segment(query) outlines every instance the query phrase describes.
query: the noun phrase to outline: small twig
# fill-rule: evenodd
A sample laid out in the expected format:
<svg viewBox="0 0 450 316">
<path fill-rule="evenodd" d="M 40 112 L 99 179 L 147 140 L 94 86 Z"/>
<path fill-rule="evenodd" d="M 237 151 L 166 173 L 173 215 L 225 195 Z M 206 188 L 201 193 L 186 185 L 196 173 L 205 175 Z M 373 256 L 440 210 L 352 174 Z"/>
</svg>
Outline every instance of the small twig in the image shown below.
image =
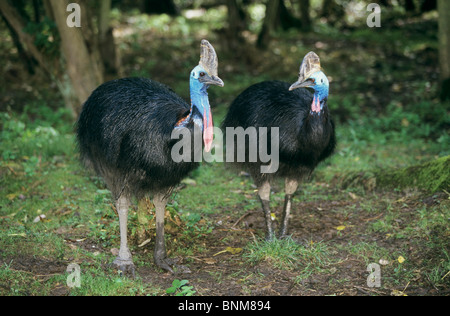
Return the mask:
<svg viewBox="0 0 450 316">
<path fill-rule="evenodd" d="M 7 166 L 8 169 L 16 176 L 17 176 L 17 173 L 11 168 L 13 167 Z"/>
<path fill-rule="evenodd" d="M 372 288 L 366 288 L 358 286 L 352 286 L 363 293 L 368 295 L 369 294 L 371 293 L 369 292 L 373 292 L 379 294 L 384 295 L 385 293 L 378 291 Z"/>
<path fill-rule="evenodd" d="M 255 242 L 256 244 L 257 242 L 257 241 L 256 237 L 252 231 L 250 229 L 250 232 Z"/>
<path fill-rule="evenodd" d="M 378 219 L 384 215 L 384 213 L 381 213 L 381 214 L 371 218 L 365 219 L 363 219 L 363 221 L 367 221 L 366 222 Z"/>
<path fill-rule="evenodd" d="M 11 268 L 8 269 L 11 271 L 22 273 L 26 273 L 31 275 L 35 277 L 49 277 L 54 276 L 61 275 L 64 273 L 59 273 L 49 274 L 43 275 L 35 274 L 31 271 L 22 270 L 18 270 Z"/>
<path fill-rule="evenodd" d="M 241 216 L 235 223 L 231 228 L 235 228 L 244 218 L 254 213 L 252 212 L 254 211 L 248 211 L 248 212 Z"/>
<path fill-rule="evenodd" d="M 410 281 L 409 281 L 403 290 L 402 292 L 405 296 L 405 292 L 408 287 L 410 283 Z"/>
</svg>

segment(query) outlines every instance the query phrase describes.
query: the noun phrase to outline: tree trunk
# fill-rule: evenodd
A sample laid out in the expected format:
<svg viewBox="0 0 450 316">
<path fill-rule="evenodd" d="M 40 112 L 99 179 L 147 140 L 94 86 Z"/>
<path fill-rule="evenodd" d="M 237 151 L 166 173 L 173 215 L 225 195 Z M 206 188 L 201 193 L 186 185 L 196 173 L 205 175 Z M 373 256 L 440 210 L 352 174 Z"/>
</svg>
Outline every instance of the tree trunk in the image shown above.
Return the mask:
<svg viewBox="0 0 450 316">
<path fill-rule="evenodd" d="M 443 100 L 450 99 L 450 1 L 446 0 L 438 0 L 439 20 L 439 53 L 440 67 L 441 93 L 441 99 Z"/>
<path fill-rule="evenodd" d="M 40 68 L 47 75 L 54 81 L 59 91 L 64 99 L 66 105 L 71 112 L 74 118 L 76 117 L 76 112 L 74 111 L 74 107 L 78 106 L 79 101 L 75 99 L 72 92 L 71 86 L 60 70 L 58 61 L 42 53 L 36 46 L 34 37 L 24 31 L 26 24 L 22 17 L 20 11 L 9 5 L 8 1 L 0 1 L 0 10 L 9 27 L 13 30 L 27 55 L 32 57 L 36 61 Z M 53 17 L 53 14 L 48 0 L 44 0 L 44 4 L 48 15 Z"/>
<path fill-rule="evenodd" d="M 406 12 L 415 12 L 415 4 L 413 0 L 405 0 L 405 4 L 404 5 Z"/>
<path fill-rule="evenodd" d="M 301 0 L 300 3 L 301 16 L 302 28 L 303 30 L 308 31 L 312 28 L 310 14 L 310 0 Z"/>
<path fill-rule="evenodd" d="M 26 68 L 29 74 L 34 75 L 35 73 L 35 67 L 36 63 L 32 56 L 29 56 L 29 55 L 25 50 L 16 31 L 14 29 L 9 22 L 2 13 L 0 10 L 0 15 L 7 27 L 10 32 L 11 37 L 17 49 L 20 59 Z"/>
<path fill-rule="evenodd" d="M 180 14 L 173 0 L 144 0 L 144 13 L 150 14 L 154 13 L 155 14 L 162 14 L 164 13 L 172 16 L 176 16 Z"/>
<path fill-rule="evenodd" d="M 115 42 L 113 34 L 113 28 L 109 24 L 110 22 L 111 0 L 101 0 L 100 5 L 98 19 L 98 40 L 101 58 L 103 62 L 104 67 L 106 75 L 117 75 L 120 71 L 120 60 L 118 52 L 116 48 Z"/>
<path fill-rule="evenodd" d="M 300 29 L 304 26 L 303 25 L 302 21 L 297 18 L 292 14 L 289 11 L 284 2 L 284 0 L 280 0 L 279 3 L 278 15 L 275 21 L 275 27 L 280 24 L 283 30 L 287 30 L 291 28 L 295 28 Z"/>
<path fill-rule="evenodd" d="M 340 21 L 342 21 L 345 16 L 345 11 L 342 5 L 338 4 L 335 0 L 324 0 L 322 7 L 320 16 L 326 18 L 328 23 L 333 26 L 334 26 Z"/>
<path fill-rule="evenodd" d="M 258 37 L 257 43 L 257 47 L 263 49 L 267 48 L 269 44 L 271 35 L 275 28 L 276 23 L 278 15 L 279 3 L 280 0 L 268 0 L 268 2 L 266 5 L 266 14 L 263 25 L 262 29 Z"/>
<path fill-rule="evenodd" d="M 228 26 L 226 30 L 226 40 L 229 50 L 235 52 L 239 51 L 243 47 L 245 42 L 242 36 L 242 32 L 246 29 L 246 18 L 245 13 L 239 5 L 237 0 L 226 0 L 226 3 L 228 11 L 227 19 L 228 21 Z"/>
<path fill-rule="evenodd" d="M 27 52 L 37 61 L 40 66 L 46 73 L 51 74 L 52 72 L 52 67 L 48 63 L 45 57 L 34 44 L 35 40 L 32 36 L 24 31 L 26 25 L 24 21 L 21 16 L 15 8 L 10 5 L 7 1 L 2 0 L 0 3 L 0 10 L 3 16 L 7 21 L 9 25 L 15 32 L 17 36 Z"/>
<path fill-rule="evenodd" d="M 34 16 L 34 20 L 36 23 L 40 23 L 41 19 L 40 12 L 40 7 L 39 0 L 33 0 L 33 6 Z"/>
<path fill-rule="evenodd" d="M 66 62 L 67 72 L 79 105 L 73 106 L 73 110 L 77 115 L 81 110 L 81 106 L 87 99 L 95 88 L 103 82 L 103 75 L 101 67 L 95 57 L 95 52 L 90 53 L 87 46 L 82 33 L 82 28 L 72 27 L 68 27 L 66 22 L 68 14 L 66 10 L 69 3 L 67 0 L 51 0 L 49 1 L 61 39 L 61 48 Z M 86 23 L 83 19 L 86 15 L 82 13 L 82 22 Z"/>
<path fill-rule="evenodd" d="M 421 5 L 420 9 L 422 13 L 425 12 L 427 12 L 438 9 L 437 8 L 437 0 L 423 0 L 422 4 Z"/>
</svg>

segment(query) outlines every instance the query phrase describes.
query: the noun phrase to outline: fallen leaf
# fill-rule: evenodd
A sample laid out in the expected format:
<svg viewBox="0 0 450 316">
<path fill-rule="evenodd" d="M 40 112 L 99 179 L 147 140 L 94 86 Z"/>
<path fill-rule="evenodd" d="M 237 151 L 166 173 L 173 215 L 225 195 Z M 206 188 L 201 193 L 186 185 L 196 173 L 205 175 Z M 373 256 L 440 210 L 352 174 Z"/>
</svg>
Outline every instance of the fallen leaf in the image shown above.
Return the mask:
<svg viewBox="0 0 450 316">
<path fill-rule="evenodd" d="M 115 256 L 118 256 L 119 254 L 119 249 L 115 248 L 113 248 L 109 251 Z"/>
<path fill-rule="evenodd" d="M 407 260 L 402 256 L 399 256 L 398 259 L 397 259 L 400 264 L 401 264 Z"/>
<path fill-rule="evenodd" d="M 391 296 L 409 296 L 407 295 L 402 291 L 397 290 L 393 290 L 391 293 Z"/>
<path fill-rule="evenodd" d="M 182 184 L 196 186 L 197 183 L 196 182 L 194 179 L 186 178 L 181 181 Z"/>
<path fill-rule="evenodd" d="M 76 245 L 69 243 L 68 245 L 70 249 L 75 250 L 79 249 L 78 248 Z"/>
<path fill-rule="evenodd" d="M 206 264 L 211 265 L 216 264 L 216 260 L 215 260 L 211 258 L 205 258 L 207 259 L 203 259 L 203 260 Z"/>
<path fill-rule="evenodd" d="M 345 230 L 346 226 L 342 226 L 344 225 L 340 226 L 339 226 L 335 228 L 339 231 L 341 231 Z"/>
<path fill-rule="evenodd" d="M 8 234 L 8 236 L 15 237 L 15 236 L 22 237 L 26 237 L 27 236 L 26 233 L 20 233 L 18 234 Z"/>
<path fill-rule="evenodd" d="M 222 251 L 221 251 L 213 255 L 214 256 L 216 256 L 220 254 L 225 253 L 228 251 L 224 250 Z"/>
<path fill-rule="evenodd" d="M 227 246 L 226 251 L 234 255 L 237 254 L 241 253 L 244 250 L 241 248 L 236 248 L 228 247 Z"/>
<path fill-rule="evenodd" d="M 385 259 L 380 259 L 379 262 L 379 264 L 385 266 L 389 264 L 389 261 Z"/>
<path fill-rule="evenodd" d="M 349 196 L 354 200 L 357 200 L 358 198 L 359 197 L 355 194 L 351 192 L 348 192 Z"/>
<path fill-rule="evenodd" d="M 152 241 L 150 240 L 152 239 L 148 239 L 146 240 L 139 245 L 138 246 L 139 248 L 143 247 Z"/>
<path fill-rule="evenodd" d="M 33 223 L 37 223 L 44 220 L 46 217 L 46 216 L 47 215 L 43 214 L 38 216 L 33 220 Z"/>
<path fill-rule="evenodd" d="M 217 256 L 217 255 L 225 253 L 229 253 L 234 255 L 242 252 L 244 250 L 241 248 L 237 248 L 227 247 L 226 249 L 215 254 L 212 256 Z"/>
<path fill-rule="evenodd" d="M 11 201 L 13 201 L 17 196 L 17 194 L 9 194 L 5 196 L 7 197 L 7 199 Z"/>
</svg>

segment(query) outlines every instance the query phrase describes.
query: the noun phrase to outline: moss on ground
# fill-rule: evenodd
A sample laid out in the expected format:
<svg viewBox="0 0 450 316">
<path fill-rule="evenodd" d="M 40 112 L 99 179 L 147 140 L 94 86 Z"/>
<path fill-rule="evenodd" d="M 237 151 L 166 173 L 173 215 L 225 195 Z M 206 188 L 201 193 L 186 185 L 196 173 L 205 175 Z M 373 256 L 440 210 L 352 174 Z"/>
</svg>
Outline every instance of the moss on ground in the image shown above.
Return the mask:
<svg viewBox="0 0 450 316">
<path fill-rule="evenodd" d="M 362 185 L 367 189 L 371 190 L 375 188 L 416 188 L 433 193 L 442 190 L 448 190 L 450 186 L 450 156 L 445 156 L 430 162 L 399 169 L 387 169 L 372 171 L 354 172 L 348 174 L 340 179 L 340 181 L 344 187 L 348 187 L 356 185 Z"/>
</svg>

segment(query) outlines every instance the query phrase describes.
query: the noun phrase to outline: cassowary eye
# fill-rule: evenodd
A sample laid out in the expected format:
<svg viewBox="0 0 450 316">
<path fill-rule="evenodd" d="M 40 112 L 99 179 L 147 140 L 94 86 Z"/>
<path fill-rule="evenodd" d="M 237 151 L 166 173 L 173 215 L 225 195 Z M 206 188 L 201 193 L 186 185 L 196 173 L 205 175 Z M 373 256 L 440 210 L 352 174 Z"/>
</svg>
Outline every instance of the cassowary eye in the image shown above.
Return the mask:
<svg viewBox="0 0 450 316">
<path fill-rule="evenodd" d="M 202 71 L 199 75 L 201 76 L 199 77 L 204 77 L 206 74 L 203 72 Z"/>
</svg>

